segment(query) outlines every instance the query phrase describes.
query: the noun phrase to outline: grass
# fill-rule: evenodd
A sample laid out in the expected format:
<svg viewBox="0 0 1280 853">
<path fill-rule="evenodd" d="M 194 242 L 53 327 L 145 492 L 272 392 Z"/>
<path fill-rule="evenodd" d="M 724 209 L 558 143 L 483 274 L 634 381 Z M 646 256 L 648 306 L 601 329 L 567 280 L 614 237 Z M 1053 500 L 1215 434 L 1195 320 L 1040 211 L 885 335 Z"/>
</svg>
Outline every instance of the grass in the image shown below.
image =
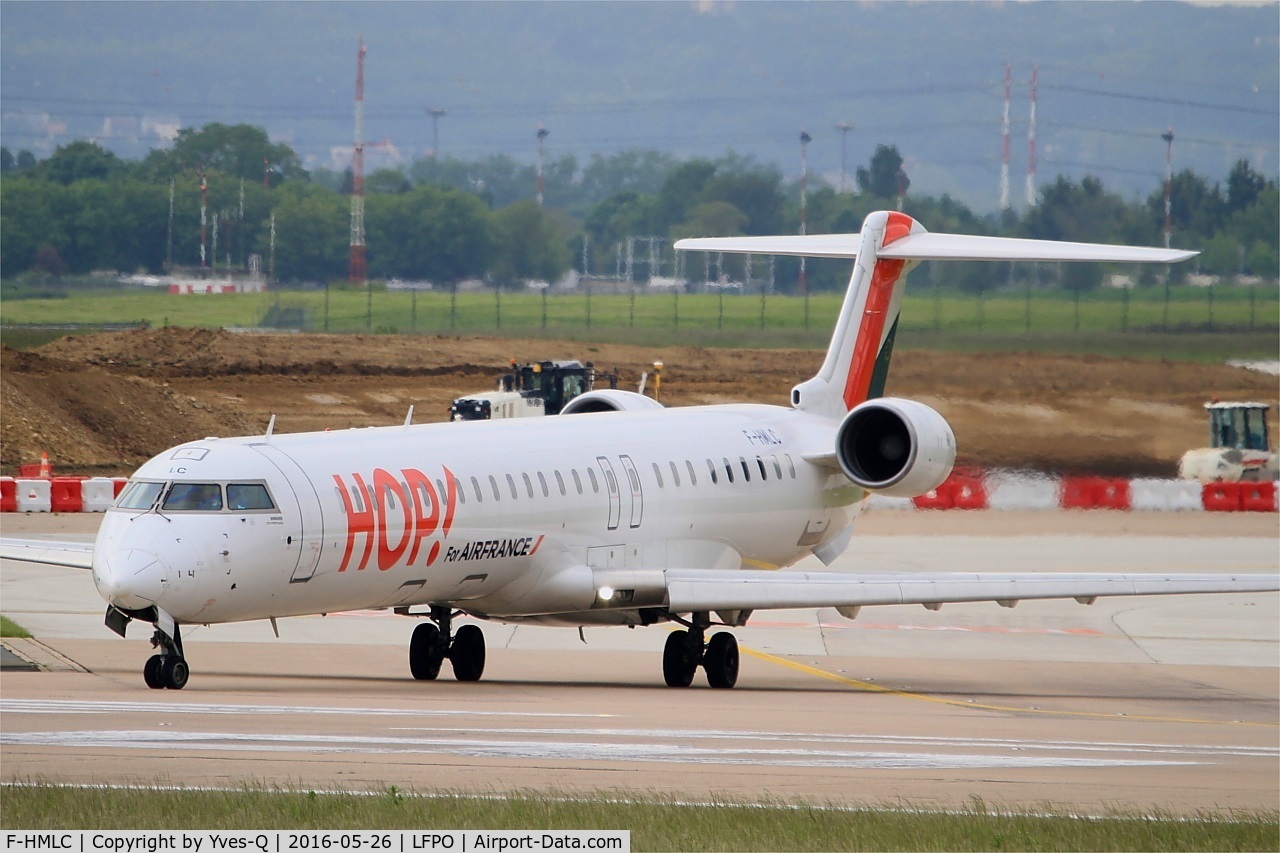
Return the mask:
<svg viewBox="0 0 1280 853">
<path fill-rule="evenodd" d="M 4 616 L 0 616 L 0 637 L 5 638 L 30 638 L 32 635 L 14 621 Z"/>
<path fill-rule="evenodd" d="M 752 805 L 721 801 L 708 805 L 681 805 L 656 796 L 619 799 L 603 792 L 590 799 L 533 793 L 493 798 L 450 793 L 420 797 L 394 788 L 372 795 L 253 789 L 201 792 L 160 789 L 73 788 L 48 785 L 9 785 L 3 789 L 3 826 L 33 830 L 91 828 L 102 830 L 195 828 L 206 830 L 241 829 L 374 829 L 428 827 L 444 829 L 565 830 L 581 829 L 630 830 L 632 850 L 1051 850 L 1275 850 L 1280 821 L 1276 813 L 1205 813 L 1188 818 L 1123 814 L 1092 818 L 991 809 L 977 799 L 956 812 L 938 813 L 900 807 L 839 809 L 804 805 Z"/>
<path fill-rule="evenodd" d="M 824 348 L 843 296 L 826 292 L 806 299 L 780 296 L 696 294 L 570 294 L 545 297 L 534 293 L 450 292 L 389 292 L 374 290 L 371 294 L 343 290 L 197 296 L 135 291 L 81 291 L 60 299 L 7 299 L 3 303 L 7 342 L 15 337 L 14 325 L 71 323 L 144 322 L 153 325 L 218 327 L 257 326 L 270 314 L 300 318 L 309 331 L 444 334 L 475 334 L 626 342 L 647 345 L 678 343 L 705 346 Z M 903 345 L 992 350 L 1027 350 L 1220 360 L 1224 358 L 1274 358 L 1280 342 L 1280 293 L 1273 287 L 1218 286 L 1214 288 L 1172 287 L 1166 300 L 1163 288 L 1093 292 L 1076 302 L 1069 293 L 1046 291 L 1033 296 L 1005 293 L 981 297 L 918 288 L 905 298 L 900 331 Z"/>
</svg>

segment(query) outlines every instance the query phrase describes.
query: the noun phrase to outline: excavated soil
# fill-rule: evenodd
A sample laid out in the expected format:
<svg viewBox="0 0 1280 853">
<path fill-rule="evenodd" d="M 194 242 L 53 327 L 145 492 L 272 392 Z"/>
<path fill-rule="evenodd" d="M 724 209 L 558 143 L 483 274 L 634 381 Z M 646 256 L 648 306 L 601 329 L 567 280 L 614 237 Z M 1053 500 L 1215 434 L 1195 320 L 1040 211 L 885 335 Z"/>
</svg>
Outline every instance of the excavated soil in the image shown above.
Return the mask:
<svg viewBox="0 0 1280 853">
<path fill-rule="evenodd" d="M 670 407 L 738 401 L 786 404 L 791 386 L 815 373 L 823 354 L 812 351 L 648 347 L 490 338 L 245 334 L 196 329 L 165 328 L 63 338 L 30 353 L 4 349 L 0 359 L 0 466 L 6 474 L 48 452 L 57 470 L 78 473 L 128 473 L 149 456 L 177 443 L 206 436 L 262 432 L 274 413 L 277 433 L 400 423 L 412 404 L 415 422 L 444 420 L 453 398 L 490 389 L 510 360 L 579 359 L 620 375 L 620 387 L 633 389 L 655 360 L 663 361 L 661 400 Z M 1207 429 L 1202 404 L 1210 398 L 1256 400 L 1280 406 L 1276 377 L 1226 366 L 1036 354 L 965 354 L 902 350 L 895 352 L 887 393 L 921 400 L 939 410 L 955 428 L 962 464 L 1127 476 L 1173 476 L 1181 453 L 1205 443 Z"/>
</svg>

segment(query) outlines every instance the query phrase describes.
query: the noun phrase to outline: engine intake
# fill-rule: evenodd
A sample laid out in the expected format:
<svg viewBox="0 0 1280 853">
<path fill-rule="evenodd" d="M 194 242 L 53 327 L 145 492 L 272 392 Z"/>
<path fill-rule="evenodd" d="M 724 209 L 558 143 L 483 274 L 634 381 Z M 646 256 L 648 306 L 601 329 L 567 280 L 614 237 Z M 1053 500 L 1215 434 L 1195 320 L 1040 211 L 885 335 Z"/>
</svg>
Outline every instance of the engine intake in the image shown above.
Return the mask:
<svg viewBox="0 0 1280 853">
<path fill-rule="evenodd" d="M 614 411 L 624 411 L 631 412 L 663 409 L 663 405 L 657 401 L 634 392 L 614 389 L 603 389 L 589 392 L 576 397 L 564 406 L 560 415 Z"/>
<path fill-rule="evenodd" d="M 880 398 L 862 403 L 847 414 L 836 432 L 836 456 L 844 473 L 855 484 L 891 497 L 915 497 L 937 488 L 950 474 L 955 460 L 956 446 L 953 432 L 944 418 L 930 407 L 915 401 L 897 398 Z"/>
</svg>

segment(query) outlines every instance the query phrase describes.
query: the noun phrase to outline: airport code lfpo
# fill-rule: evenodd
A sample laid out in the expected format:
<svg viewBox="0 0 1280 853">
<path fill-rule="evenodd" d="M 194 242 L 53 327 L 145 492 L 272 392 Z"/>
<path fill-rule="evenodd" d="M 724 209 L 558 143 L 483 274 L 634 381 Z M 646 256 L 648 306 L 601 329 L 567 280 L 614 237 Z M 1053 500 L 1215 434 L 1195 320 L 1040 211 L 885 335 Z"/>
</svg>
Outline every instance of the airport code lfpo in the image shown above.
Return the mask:
<svg viewBox="0 0 1280 853">
<path fill-rule="evenodd" d="M 385 851 L 389 853 L 411 853 L 415 851 L 446 851 L 450 853 L 508 853 L 512 851 L 547 851 L 574 850 L 630 853 L 630 830 L 509 831 L 505 830 L 326 831 L 228 831 L 166 830 L 98 832 L 83 830 L 66 832 L 10 831 L 3 835 L 5 850 L 128 853 L 160 853 L 164 851 L 186 851 L 190 853 L 216 853 L 220 851 L 244 851 L 248 853 L 294 853 L 298 851 Z"/>
</svg>

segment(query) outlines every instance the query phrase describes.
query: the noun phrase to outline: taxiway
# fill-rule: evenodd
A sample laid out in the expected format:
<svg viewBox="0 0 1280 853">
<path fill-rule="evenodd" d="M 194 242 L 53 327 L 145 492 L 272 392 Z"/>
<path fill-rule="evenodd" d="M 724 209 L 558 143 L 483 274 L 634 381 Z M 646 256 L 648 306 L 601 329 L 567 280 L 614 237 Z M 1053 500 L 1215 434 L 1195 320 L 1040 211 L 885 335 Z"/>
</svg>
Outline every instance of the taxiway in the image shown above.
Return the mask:
<svg viewBox="0 0 1280 853">
<path fill-rule="evenodd" d="M 490 652 L 483 682 L 415 681 L 407 672 L 406 643 L 414 621 L 379 611 L 282 620 L 277 640 L 267 622 L 183 629 L 193 679 L 183 692 L 151 691 L 142 684 L 141 665 L 150 652 L 145 625 L 120 641 L 102 625 L 103 605 L 86 573 L 5 561 L 0 566 L 2 611 L 36 634 L 18 653 L 41 657 L 42 671 L 5 671 L 0 678 L 0 760 L 4 780 L 213 787 L 259 784 L 315 790 L 534 791 L 573 795 L 656 793 L 694 802 L 718 798 L 953 808 L 979 798 L 990 804 L 1082 812 L 1280 808 L 1280 595 L 1103 599 L 1088 608 L 1072 602 L 1027 602 L 1010 611 L 993 604 L 872 608 L 851 622 L 828 610 L 761 613 L 736 633 L 745 653 L 738 687 L 731 691 L 663 687 L 660 660 L 665 628 L 586 630 L 584 646 L 575 630 L 483 624 Z M 1280 568 L 1275 517 L 1100 513 L 986 513 L 888 513 L 868 515 L 839 569 L 868 564 L 878 571 L 944 566 L 957 569 L 1275 572 Z M 4 516 L 4 535 L 90 535 L 98 519 L 92 516 Z"/>
</svg>

